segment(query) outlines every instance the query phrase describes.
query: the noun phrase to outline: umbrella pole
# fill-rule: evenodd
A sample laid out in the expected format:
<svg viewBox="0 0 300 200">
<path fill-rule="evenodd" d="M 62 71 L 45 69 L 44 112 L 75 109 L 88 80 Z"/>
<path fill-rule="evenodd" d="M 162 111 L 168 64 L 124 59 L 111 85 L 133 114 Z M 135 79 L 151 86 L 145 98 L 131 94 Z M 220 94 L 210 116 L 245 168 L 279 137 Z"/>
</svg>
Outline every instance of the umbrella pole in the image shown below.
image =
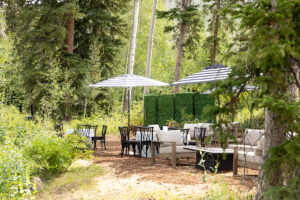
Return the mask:
<svg viewBox="0 0 300 200">
<path fill-rule="evenodd" d="M 130 87 L 129 86 L 128 95 L 128 140 L 130 136 L 130 113 L 131 107 L 130 109 L 131 103 L 131 92 L 132 88 Z"/>
</svg>

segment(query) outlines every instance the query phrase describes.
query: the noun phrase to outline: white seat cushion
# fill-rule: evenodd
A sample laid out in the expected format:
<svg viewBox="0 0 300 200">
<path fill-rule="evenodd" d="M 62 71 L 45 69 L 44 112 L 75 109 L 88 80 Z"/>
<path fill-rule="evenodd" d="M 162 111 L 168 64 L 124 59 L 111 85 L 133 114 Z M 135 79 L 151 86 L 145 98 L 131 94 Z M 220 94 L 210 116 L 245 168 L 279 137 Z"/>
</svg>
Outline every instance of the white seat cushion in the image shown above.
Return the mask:
<svg viewBox="0 0 300 200">
<path fill-rule="evenodd" d="M 246 152 L 258 150 L 256 149 L 259 147 L 255 146 L 248 145 L 238 144 L 240 145 L 233 144 L 229 144 L 228 147 L 230 149 L 234 149 L 234 147 L 238 147 L 238 150 L 244 151 L 245 150 Z"/>
<path fill-rule="evenodd" d="M 180 130 L 174 130 L 170 131 L 161 131 L 157 132 L 157 135 L 158 141 L 162 141 L 163 143 L 163 141 L 176 142 L 176 146 L 180 146 L 185 144 L 183 144 L 183 139 L 182 134 Z M 160 146 L 169 146 L 172 144 L 168 143 L 164 143 Z"/>
<path fill-rule="evenodd" d="M 159 148 L 159 154 L 170 153 L 172 153 L 172 146 L 165 146 L 167 147 L 163 147 Z M 176 146 L 176 153 L 191 153 L 192 151 L 184 149 L 184 147 L 187 147 L 183 145 L 184 146 Z"/>
<path fill-rule="evenodd" d="M 238 151 L 238 160 L 241 161 L 245 161 L 245 157 L 246 158 L 246 162 L 258 164 L 262 164 L 262 160 L 261 156 L 256 156 L 254 151 L 246 152 L 246 153 L 243 151 Z"/>
<path fill-rule="evenodd" d="M 150 125 L 147 127 L 153 127 L 153 131 L 156 132 L 160 131 L 161 130 L 159 126 L 160 125 L 155 124 L 157 125 Z"/>
<path fill-rule="evenodd" d="M 257 144 L 259 140 L 262 136 L 264 134 L 264 130 L 254 129 L 246 129 L 245 132 L 245 144 L 255 146 L 257 146 Z"/>
</svg>

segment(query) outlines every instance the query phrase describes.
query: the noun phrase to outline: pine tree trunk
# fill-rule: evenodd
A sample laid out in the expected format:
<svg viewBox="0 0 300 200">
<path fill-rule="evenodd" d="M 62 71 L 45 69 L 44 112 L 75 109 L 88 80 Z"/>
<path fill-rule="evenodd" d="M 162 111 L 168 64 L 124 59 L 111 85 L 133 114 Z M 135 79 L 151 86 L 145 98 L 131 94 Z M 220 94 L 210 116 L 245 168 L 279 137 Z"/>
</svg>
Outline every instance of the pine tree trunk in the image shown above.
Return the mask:
<svg viewBox="0 0 300 200">
<path fill-rule="evenodd" d="M 66 39 L 64 41 L 68 53 L 73 53 L 74 47 L 74 17 L 72 16 L 70 16 L 66 23 L 66 27 L 67 33 Z"/>
<path fill-rule="evenodd" d="M 138 27 L 138 23 L 139 5 L 139 0 L 134 0 L 134 7 L 133 22 L 131 39 L 130 50 L 129 61 L 128 70 L 128 74 L 133 74 L 134 68 L 135 55 L 136 47 L 136 43 Z M 126 93 L 124 101 L 124 110 L 128 110 L 128 89 L 126 89 Z"/>
<path fill-rule="evenodd" d="M 175 72 L 175 81 L 176 81 L 180 80 L 181 76 L 182 63 L 183 53 L 183 48 L 185 40 L 187 28 L 185 24 L 180 24 L 180 32 L 179 39 L 177 45 L 177 58 Z M 181 6 L 183 10 L 185 10 L 190 6 L 191 2 L 191 0 L 182 0 Z M 177 84 L 174 88 L 174 93 L 178 93 L 180 90 L 180 86 L 178 85 Z"/>
<path fill-rule="evenodd" d="M 215 62 L 217 50 L 218 40 L 217 42 L 219 27 L 219 16 L 217 13 L 216 17 L 214 31 L 214 37 L 213 44 L 211 52 L 211 63 L 212 65 L 216 63 Z M 220 0 L 218 0 L 217 3 L 217 10 L 220 10 Z"/>
<path fill-rule="evenodd" d="M 67 32 L 66 37 L 64 41 L 66 48 L 67 53 L 68 53 L 72 54 L 74 49 L 74 17 L 71 15 L 68 19 L 66 23 L 66 30 Z M 71 120 L 72 119 L 71 112 L 71 96 L 69 93 L 66 98 L 66 107 L 64 116 L 67 121 Z"/>
<path fill-rule="evenodd" d="M 149 78 L 150 78 L 151 72 L 151 66 L 152 54 L 153 40 L 155 27 L 156 17 L 157 1 L 159 0 L 153 0 L 152 12 L 152 16 L 151 21 L 149 33 L 148 46 L 147 53 L 146 70 L 146 77 Z M 145 87 L 144 90 L 144 95 L 150 94 L 149 93 L 149 87 Z"/>
</svg>

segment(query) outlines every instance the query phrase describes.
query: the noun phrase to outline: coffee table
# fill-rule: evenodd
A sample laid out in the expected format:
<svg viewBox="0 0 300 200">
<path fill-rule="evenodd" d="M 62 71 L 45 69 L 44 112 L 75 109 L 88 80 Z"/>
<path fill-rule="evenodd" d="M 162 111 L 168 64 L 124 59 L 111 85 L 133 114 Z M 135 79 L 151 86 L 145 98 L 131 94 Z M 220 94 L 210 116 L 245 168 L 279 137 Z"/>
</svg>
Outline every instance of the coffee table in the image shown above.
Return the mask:
<svg viewBox="0 0 300 200">
<path fill-rule="evenodd" d="M 187 146 L 189 147 L 184 147 L 184 149 L 194 151 L 196 152 L 196 168 L 199 169 L 208 170 L 212 172 L 215 170 L 215 166 L 219 163 L 218 167 L 218 171 L 232 170 L 233 168 L 233 158 L 234 150 L 232 149 L 226 149 L 215 147 L 207 147 Z M 203 156 L 204 163 L 201 165 L 199 165 L 201 159 L 200 148 Z"/>
</svg>

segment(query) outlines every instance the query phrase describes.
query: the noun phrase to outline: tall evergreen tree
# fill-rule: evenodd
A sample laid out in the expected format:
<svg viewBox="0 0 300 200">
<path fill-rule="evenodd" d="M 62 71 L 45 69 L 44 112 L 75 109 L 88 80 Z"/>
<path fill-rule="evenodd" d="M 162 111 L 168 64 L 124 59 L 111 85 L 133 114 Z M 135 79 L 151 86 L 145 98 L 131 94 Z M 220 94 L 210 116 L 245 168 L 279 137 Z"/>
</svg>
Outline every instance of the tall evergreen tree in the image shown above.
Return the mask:
<svg viewBox="0 0 300 200">
<path fill-rule="evenodd" d="M 173 26 L 165 26 L 165 32 L 174 31 L 174 36 L 176 40 L 177 52 L 177 57 L 175 73 L 175 81 L 178 81 L 181 77 L 182 66 L 182 62 L 184 55 L 184 51 L 187 50 L 191 51 L 198 43 L 200 39 L 200 31 L 203 27 L 203 23 L 202 14 L 199 10 L 198 7 L 191 4 L 191 0 L 182 0 L 180 6 L 169 10 L 170 11 L 158 11 L 158 18 L 165 18 L 169 20 L 174 22 Z M 180 88 L 177 84 L 174 89 L 175 93 L 179 92 Z"/>
<path fill-rule="evenodd" d="M 245 84 L 249 81 L 256 84 L 259 88 L 258 96 L 253 99 L 252 108 L 260 108 L 265 110 L 264 124 L 265 134 L 262 155 L 263 164 L 259 172 L 259 181 L 256 199 L 299 199 L 300 195 L 299 188 L 300 167 L 299 150 L 300 139 L 299 134 L 294 134 L 300 132 L 300 115 L 298 93 L 300 86 L 299 82 L 300 56 L 300 23 L 300 1 L 278 0 L 264 0 L 262 1 L 255 1 L 248 3 L 235 5 L 226 13 L 231 13 L 233 17 L 239 19 L 240 29 L 237 39 L 240 43 L 239 48 L 239 52 L 235 53 L 238 57 L 239 63 L 238 67 L 233 68 L 234 73 L 224 85 L 225 88 L 232 84 Z M 230 105 L 234 101 L 226 103 L 221 109 L 217 110 L 218 113 L 228 113 L 230 110 Z M 233 99 L 237 100 L 243 88 L 236 94 Z"/>
<path fill-rule="evenodd" d="M 55 1 L 43 0 L 38 2 L 33 0 L 25 1 L 1 1 L 2 5 L 5 7 L 9 30 L 13 33 L 18 54 L 16 58 L 16 62 L 21 63 L 21 68 L 22 74 L 20 78 L 23 84 L 27 98 L 28 105 L 32 104 L 37 112 L 53 116 L 56 115 L 68 119 L 72 115 L 81 113 L 83 102 L 89 91 L 85 89 L 89 83 L 104 76 L 109 76 L 112 71 L 113 62 L 118 48 L 121 44 L 121 40 L 123 36 L 124 24 L 119 13 L 128 4 L 124 1 L 104 1 L 100 0 L 90 1 L 77 1 L 73 0 L 63 1 Z M 94 54 L 95 48 L 101 48 L 100 54 Z M 92 79 L 89 80 L 90 74 L 94 74 Z M 93 56 L 93 62 L 90 61 Z"/>
</svg>

